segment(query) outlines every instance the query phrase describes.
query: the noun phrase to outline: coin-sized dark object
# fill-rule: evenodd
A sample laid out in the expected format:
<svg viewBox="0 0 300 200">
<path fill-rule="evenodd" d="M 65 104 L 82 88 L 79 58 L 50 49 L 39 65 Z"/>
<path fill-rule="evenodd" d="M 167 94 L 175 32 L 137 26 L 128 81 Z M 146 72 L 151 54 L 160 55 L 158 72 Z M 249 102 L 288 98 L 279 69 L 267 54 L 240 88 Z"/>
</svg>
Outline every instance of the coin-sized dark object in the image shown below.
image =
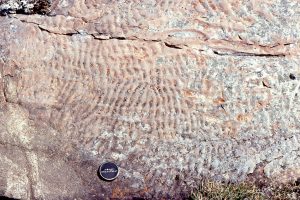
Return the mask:
<svg viewBox="0 0 300 200">
<path fill-rule="evenodd" d="M 291 73 L 289 76 L 289 77 L 291 80 L 295 80 L 296 79 L 295 75 Z"/>
<path fill-rule="evenodd" d="M 119 174 L 119 170 L 117 165 L 111 162 L 108 162 L 104 163 L 100 166 L 98 171 L 100 176 L 102 179 L 107 181 L 111 181 L 117 178 L 118 174 Z"/>
</svg>

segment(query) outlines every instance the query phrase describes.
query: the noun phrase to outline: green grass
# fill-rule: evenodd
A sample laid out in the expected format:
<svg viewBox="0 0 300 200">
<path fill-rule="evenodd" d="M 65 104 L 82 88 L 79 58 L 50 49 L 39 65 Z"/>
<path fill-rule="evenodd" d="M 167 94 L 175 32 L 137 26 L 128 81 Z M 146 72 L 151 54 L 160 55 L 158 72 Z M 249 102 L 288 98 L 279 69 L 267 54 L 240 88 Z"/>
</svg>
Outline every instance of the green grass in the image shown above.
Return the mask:
<svg viewBox="0 0 300 200">
<path fill-rule="evenodd" d="M 255 185 L 251 183 L 224 183 L 206 180 L 204 180 L 200 183 L 199 187 L 194 190 L 191 195 L 190 199 L 195 200 L 255 200 L 262 200 L 266 199 L 283 200 L 290 200 L 294 199 L 296 200 L 300 199 L 300 185 L 296 185 L 295 183 L 291 183 L 283 185 L 269 185 L 263 188 L 259 188 Z"/>
</svg>

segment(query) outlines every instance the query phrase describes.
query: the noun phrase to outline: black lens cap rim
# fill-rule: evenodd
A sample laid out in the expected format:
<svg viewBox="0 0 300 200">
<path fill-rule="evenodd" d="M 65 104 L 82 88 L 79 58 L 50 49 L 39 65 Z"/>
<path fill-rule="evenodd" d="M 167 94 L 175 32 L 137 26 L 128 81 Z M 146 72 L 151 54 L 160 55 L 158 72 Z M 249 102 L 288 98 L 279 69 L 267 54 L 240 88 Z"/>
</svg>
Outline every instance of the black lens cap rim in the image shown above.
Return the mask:
<svg viewBox="0 0 300 200">
<path fill-rule="evenodd" d="M 112 181 L 116 179 L 118 177 L 119 173 L 119 169 L 118 165 L 114 164 L 116 163 L 110 162 L 105 162 L 101 164 L 98 170 L 100 176 L 103 180 L 108 181 Z M 101 172 L 101 170 L 104 164 L 105 165 L 106 164 L 112 164 L 116 166 L 117 172 L 116 176 L 113 178 L 105 178 Z"/>
</svg>

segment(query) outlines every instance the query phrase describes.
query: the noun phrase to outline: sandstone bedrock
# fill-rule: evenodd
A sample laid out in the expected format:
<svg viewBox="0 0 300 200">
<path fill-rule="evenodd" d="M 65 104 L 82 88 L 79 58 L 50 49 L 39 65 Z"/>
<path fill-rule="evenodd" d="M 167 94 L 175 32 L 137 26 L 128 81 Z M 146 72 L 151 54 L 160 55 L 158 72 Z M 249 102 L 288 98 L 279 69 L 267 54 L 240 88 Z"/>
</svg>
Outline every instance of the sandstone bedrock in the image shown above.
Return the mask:
<svg viewBox="0 0 300 200">
<path fill-rule="evenodd" d="M 300 177 L 300 43 L 300 2 L 296 0 L 147 0 L 56 0 L 49 1 L 26 0 L 0 0 L 0 79 L 0 191 L 3 196 L 20 199 L 130 199 L 134 197 L 154 199 L 183 199 L 204 176 L 215 180 L 244 181 L 250 178 L 271 180 L 279 183 L 293 181 Z M 115 162 L 119 167 L 120 172 L 117 179 L 111 182 L 103 182 L 97 175 L 98 167 L 105 161 Z"/>
</svg>

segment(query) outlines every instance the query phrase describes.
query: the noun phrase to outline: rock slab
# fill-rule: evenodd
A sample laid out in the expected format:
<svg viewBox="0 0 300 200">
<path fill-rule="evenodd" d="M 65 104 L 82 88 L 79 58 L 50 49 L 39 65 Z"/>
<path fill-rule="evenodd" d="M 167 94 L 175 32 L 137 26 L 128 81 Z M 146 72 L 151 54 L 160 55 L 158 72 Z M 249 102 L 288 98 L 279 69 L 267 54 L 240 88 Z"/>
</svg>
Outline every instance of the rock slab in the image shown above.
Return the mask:
<svg viewBox="0 0 300 200">
<path fill-rule="evenodd" d="M 1 76 L 0 113 L 0 193 L 5 196 L 22 199 L 130 199 L 135 197 L 156 199 L 165 198 L 183 199 L 203 176 L 219 180 L 240 181 L 254 179 L 274 179 L 278 182 L 292 181 L 300 177 L 300 98 L 300 58 L 300 3 L 295 0 L 284 1 L 252 0 L 209 1 L 197 0 L 153 0 L 137 1 L 85 0 L 26 1 L 0 0 L 0 61 Z M 99 179 L 97 172 L 100 163 L 111 161 L 119 165 L 120 173 L 116 181 L 106 182 Z"/>
</svg>

